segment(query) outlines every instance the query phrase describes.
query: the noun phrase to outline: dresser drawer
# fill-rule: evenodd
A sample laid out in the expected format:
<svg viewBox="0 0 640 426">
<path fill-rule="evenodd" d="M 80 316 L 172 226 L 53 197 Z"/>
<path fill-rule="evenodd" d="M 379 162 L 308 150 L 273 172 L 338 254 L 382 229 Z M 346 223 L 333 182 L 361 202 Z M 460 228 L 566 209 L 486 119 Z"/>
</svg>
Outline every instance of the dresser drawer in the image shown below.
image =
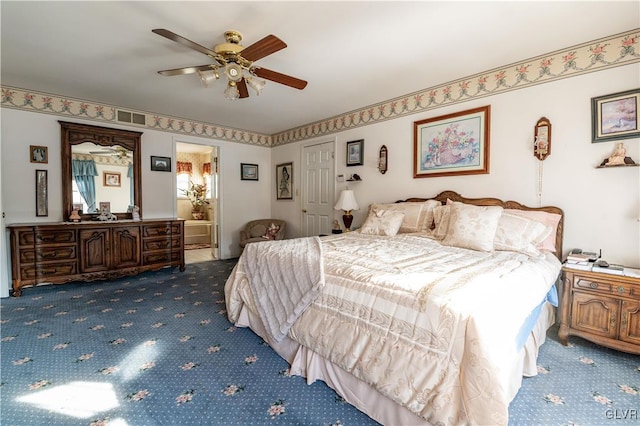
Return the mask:
<svg viewBox="0 0 640 426">
<path fill-rule="evenodd" d="M 573 284 L 574 288 L 583 290 L 587 290 L 604 294 L 614 294 L 624 296 L 639 296 L 637 285 L 627 282 L 615 282 L 615 279 L 611 281 L 604 281 L 596 280 L 580 277 L 576 277 Z"/>
<path fill-rule="evenodd" d="M 50 247 L 46 246 L 38 247 L 35 249 L 26 249 L 20 250 L 20 261 L 24 263 L 39 261 L 64 260 L 73 260 L 77 258 L 76 245 L 71 246 L 52 246 Z"/>
<path fill-rule="evenodd" d="M 43 283 L 47 277 L 55 277 L 59 276 L 72 275 L 77 273 L 77 262 L 73 261 L 69 261 L 67 262 L 58 262 L 47 264 L 28 265 L 24 266 L 20 269 L 22 279 L 26 280 L 38 278 L 43 278 Z"/>
<path fill-rule="evenodd" d="M 147 265 L 161 263 L 171 262 L 175 262 L 179 261 L 180 257 L 180 253 L 177 251 L 165 252 L 157 252 L 143 253 L 143 265 Z"/>
<path fill-rule="evenodd" d="M 178 232 L 169 222 L 164 224 L 150 225 L 145 225 L 143 228 L 143 237 L 155 237 L 171 235 L 173 231 L 174 232 Z"/>
<path fill-rule="evenodd" d="M 76 234 L 75 230 L 71 229 L 67 229 L 65 230 L 36 230 L 34 236 L 36 244 L 47 244 L 70 243 L 74 243 L 76 240 Z"/>
<path fill-rule="evenodd" d="M 168 249 L 175 249 L 180 247 L 180 240 L 177 238 L 166 238 L 162 239 L 143 239 L 143 251 L 165 250 Z"/>
</svg>

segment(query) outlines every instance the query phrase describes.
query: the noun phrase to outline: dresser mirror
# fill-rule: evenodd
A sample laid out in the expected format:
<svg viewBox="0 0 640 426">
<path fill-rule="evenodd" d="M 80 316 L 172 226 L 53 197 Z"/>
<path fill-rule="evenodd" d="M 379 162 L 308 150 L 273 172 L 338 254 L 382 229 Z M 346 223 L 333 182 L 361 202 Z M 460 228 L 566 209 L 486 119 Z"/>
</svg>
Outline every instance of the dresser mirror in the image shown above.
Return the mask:
<svg viewBox="0 0 640 426">
<path fill-rule="evenodd" d="M 129 131 L 60 121 L 61 129 L 62 193 L 64 221 L 68 220 L 75 206 L 81 208 L 80 220 L 92 220 L 106 208 L 119 219 L 131 219 L 133 207 L 137 206 L 142 214 L 141 197 L 141 153 L 140 146 L 142 132 Z"/>
</svg>

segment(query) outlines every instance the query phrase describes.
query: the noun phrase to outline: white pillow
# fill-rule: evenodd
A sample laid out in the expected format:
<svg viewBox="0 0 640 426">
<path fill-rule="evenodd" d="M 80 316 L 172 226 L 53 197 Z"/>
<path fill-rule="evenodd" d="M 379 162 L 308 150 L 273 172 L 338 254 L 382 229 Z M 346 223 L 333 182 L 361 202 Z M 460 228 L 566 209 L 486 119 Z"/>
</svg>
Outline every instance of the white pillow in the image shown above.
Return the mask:
<svg viewBox="0 0 640 426">
<path fill-rule="evenodd" d="M 365 221 L 365 222 L 359 230 L 361 234 L 378 235 L 393 236 L 397 234 L 403 221 L 404 215 L 402 212 L 390 210 L 375 209 L 371 209 Z"/>
<path fill-rule="evenodd" d="M 512 251 L 521 252 L 529 255 L 533 257 L 539 257 L 542 255 L 537 246 L 551 234 L 552 228 L 538 221 L 528 219 L 522 216 L 510 213 L 509 210 L 504 210 L 500 218 L 496 232 L 494 243 L 495 250 Z"/>
<path fill-rule="evenodd" d="M 551 228 L 551 233 L 537 245 L 537 249 L 547 250 L 552 252 L 556 252 L 555 244 L 557 228 L 561 219 L 561 215 L 559 214 L 536 210 L 529 210 L 507 209 L 505 211 L 515 215 L 540 222 Z"/>
<path fill-rule="evenodd" d="M 451 211 L 447 233 L 442 242 L 443 245 L 459 247 L 488 252 L 493 251 L 496 232 L 503 209 L 501 206 L 478 206 L 454 202 L 450 207 Z"/>
<path fill-rule="evenodd" d="M 430 229 L 433 222 L 433 209 L 441 203 L 435 200 L 428 200 L 424 202 L 408 202 L 400 203 L 378 204 L 372 204 L 370 210 L 376 210 L 395 211 L 403 213 L 404 217 L 398 233 L 410 233 L 426 231 Z"/>
</svg>

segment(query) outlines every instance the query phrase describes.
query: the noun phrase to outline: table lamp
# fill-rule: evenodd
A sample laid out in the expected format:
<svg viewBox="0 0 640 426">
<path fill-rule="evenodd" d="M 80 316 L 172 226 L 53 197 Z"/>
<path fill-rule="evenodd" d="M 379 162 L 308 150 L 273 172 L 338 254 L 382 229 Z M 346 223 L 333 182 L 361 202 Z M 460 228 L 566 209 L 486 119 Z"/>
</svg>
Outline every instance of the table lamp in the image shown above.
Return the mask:
<svg viewBox="0 0 640 426">
<path fill-rule="evenodd" d="M 342 217 L 346 232 L 350 231 L 350 229 L 353 219 L 351 212 L 353 210 L 358 210 L 359 206 L 355 198 L 353 190 L 346 189 L 342 191 L 338 200 L 333 209 L 339 210 L 343 210 L 344 214 Z"/>
</svg>

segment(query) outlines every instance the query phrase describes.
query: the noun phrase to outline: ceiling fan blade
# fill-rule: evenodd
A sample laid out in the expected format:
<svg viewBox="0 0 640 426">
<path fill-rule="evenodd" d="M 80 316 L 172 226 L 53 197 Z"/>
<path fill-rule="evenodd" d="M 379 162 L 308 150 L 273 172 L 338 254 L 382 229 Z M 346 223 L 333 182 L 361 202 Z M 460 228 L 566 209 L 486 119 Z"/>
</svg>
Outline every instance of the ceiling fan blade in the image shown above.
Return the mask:
<svg viewBox="0 0 640 426">
<path fill-rule="evenodd" d="M 215 68 L 211 65 L 201 65 L 197 66 L 186 67 L 175 69 L 157 71 L 159 72 L 157 73 L 165 76 L 173 76 L 180 75 L 191 74 L 195 73 L 199 71 L 206 71 Z"/>
<path fill-rule="evenodd" d="M 268 35 L 262 39 L 243 49 L 240 53 L 241 56 L 249 61 L 253 62 L 287 47 L 286 43 L 285 43 L 277 37 L 273 35 Z"/>
<path fill-rule="evenodd" d="M 271 81 L 292 87 L 301 90 L 305 88 L 308 82 L 297 78 L 264 68 L 257 67 L 253 69 L 253 73 L 257 76 Z"/>
<path fill-rule="evenodd" d="M 153 29 L 152 32 L 157 34 L 190 48 L 202 53 L 216 60 L 220 56 L 212 50 L 205 47 L 201 45 L 165 29 Z"/>
<path fill-rule="evenodd" d="M 246 82 L 244 78 L 241 79 L 241 80 L 236 83 L 240 96 L 240 98 L 245 98 L 249 97 L 249 93 L 247 87 Z"/>
</svg>

